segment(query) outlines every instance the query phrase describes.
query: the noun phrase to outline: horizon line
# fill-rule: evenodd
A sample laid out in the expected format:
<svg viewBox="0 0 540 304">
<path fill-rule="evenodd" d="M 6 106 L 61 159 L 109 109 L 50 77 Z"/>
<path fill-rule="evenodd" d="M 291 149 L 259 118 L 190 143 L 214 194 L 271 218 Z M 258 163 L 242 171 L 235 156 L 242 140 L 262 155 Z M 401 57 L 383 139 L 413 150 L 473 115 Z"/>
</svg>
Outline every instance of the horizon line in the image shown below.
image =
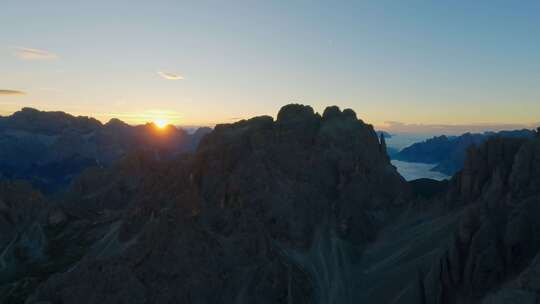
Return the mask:
<svg viewBox="0 0 540 304">
<path fill-rule="evenodd" d="M 535 129 L 540 126 L 540 122 L 522 123 L 514 123 L 506 122 L 502 123 L 492 122 L 480 122 L 455 124 L 443 123 L 415 123 L 396 121 L 387 121 L 381 124 L 367 123 L 372 125 L 376 131 L 385 131 L 393 133 L 416 134 L 432 134 L 451 135 L 469 133 L 478 133 L 508 130 L 527 129 Z M 133 126 L 144 125 L 150 123 L 154 123 L 154 119 L 141 120 L 125 119 L 125 117 L 134 117 L 139 115 L 127 113 L 123 114 L 115 113 L 93 113 L 89 115 L 82 112 L 61 110 L 44 110 L 31 106 L 21 106 L 19 110 L 9 111 L 4 111 L 0 110 L 0 117 L 8 117 L 27 108 L 33 109 L 42 112 L 61 112 L 76 117 L 85 117 L 97 120 L 103 125 L 113 119 L 117 119 L 129 125 Z M 263 114 L 261 115 L 254 115 L 244 118 L 240 117 L 236 117 L 226 121 L 212 122 L 204 122 L 184 124 L 180 123 L 171 122 L 167 123 L 176 127 L 185 128 L 193 128 L 208 127 L 213 128 L 217 125 L 234 123 L 240 121 L 260 116 L 271 116 L 275 121 L 276 115 Z M 149 117 L 151 113 L 147 113 L 139 116 Z M 99 118 L 99 116 L 107 116 L 111 118 Z M 175 116 L 168 116 L 170 118 Z"/>
</svg>

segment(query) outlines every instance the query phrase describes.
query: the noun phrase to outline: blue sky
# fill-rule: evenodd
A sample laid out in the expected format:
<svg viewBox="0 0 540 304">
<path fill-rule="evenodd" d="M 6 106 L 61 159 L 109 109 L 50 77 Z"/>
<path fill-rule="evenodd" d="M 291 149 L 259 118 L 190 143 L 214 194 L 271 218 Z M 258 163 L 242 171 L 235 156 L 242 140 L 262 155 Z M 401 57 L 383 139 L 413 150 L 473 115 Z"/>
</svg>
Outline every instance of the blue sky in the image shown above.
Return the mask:
<svg viewBox="0 0 540 304">
<path fill-rule="evenodd" d="M 0 90 L 20 91 L 20 94 L 0 94 L 0 115 L 6 115 L 26 105 L 46 110 L 62 110 L 76 114 L 94 116 L 104 120 L 115 116 L 135 124 L 162 117 L 175 124 L 195 125 L 227 122 L 256 115 L 275 114 L 282 105 L 292 102 L 309 104 L 319 111 L 331 104 L 353 108 L 362 119 L 379 126 L 428 125 L 531 125 L 540 121 L 540 2 L 533 1 L 17 1 L 4 0 L 0 12 Z"/>
</svg>

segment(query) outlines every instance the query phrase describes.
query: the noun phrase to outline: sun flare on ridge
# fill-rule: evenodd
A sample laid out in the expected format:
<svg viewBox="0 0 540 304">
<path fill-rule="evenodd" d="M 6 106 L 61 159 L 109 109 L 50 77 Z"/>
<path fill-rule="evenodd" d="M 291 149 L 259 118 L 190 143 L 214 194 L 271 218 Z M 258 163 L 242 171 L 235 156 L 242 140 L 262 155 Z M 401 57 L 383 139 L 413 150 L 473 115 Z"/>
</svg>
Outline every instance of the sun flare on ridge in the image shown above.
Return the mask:
<svg viewBox="0 0 540 304">
<path fill-rule="evenodd" d="M 164 119 L 154 119 L 153 121 L 156 126 L 161 129 L 165 128 L 168 124 L 168 121 Z"/>
</svg>

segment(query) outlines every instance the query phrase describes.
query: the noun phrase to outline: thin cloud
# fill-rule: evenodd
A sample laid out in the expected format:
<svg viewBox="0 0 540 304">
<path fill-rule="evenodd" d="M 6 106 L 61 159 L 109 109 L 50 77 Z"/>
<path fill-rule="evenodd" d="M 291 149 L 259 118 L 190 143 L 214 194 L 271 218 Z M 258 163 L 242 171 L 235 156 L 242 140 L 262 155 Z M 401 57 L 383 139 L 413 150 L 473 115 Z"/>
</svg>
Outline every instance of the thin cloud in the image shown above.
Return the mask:
<svg viewBox="0 0 540 304">
<path fill-rule="evenodd" d="M 9 96 L 18 95 L 25 95 L 26 93 L 22 91 L 14 90 L 0 89 L 0 95 L 5 95 Z"/>
<path fill-rule="evenodd" d="M 59 57 L 57 55 L 51 52 L 44 50 L 22 47 L 14 47 L 15 52 L 14 55 L 18 58 L 22 60 L 51 60 L 56 59 Z"/>
<path fill-rule="evenodd" d="M 184 78 L 184 77 L 180 75 L 167 72 L 160 71 L 156 72 L 163 78 L 169 80 L 183 80 Z"/>
</svg>

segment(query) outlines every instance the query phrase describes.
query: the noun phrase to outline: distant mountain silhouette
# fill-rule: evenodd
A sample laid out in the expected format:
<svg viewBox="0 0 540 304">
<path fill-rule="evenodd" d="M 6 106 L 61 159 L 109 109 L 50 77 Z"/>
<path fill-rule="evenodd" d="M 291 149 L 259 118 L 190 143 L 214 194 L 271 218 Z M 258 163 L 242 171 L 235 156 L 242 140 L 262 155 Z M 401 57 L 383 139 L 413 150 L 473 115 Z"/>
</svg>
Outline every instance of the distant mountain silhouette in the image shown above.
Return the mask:
<svg viewBox="0 0 540 304">
<path fill-rule="evenodd" d="M 520 137 L 529 138 L 533 136 L 535 131 L 525 129 L 521 130 L 493 132 L 488 132 L 480 134 L 476 133 L 468 133 L 458 136 L 445 136 L 445 135 L 434 137 L 422 142 L 416 143 L 396 153 L 390 154 L 393 159 L 410 162 L 415 162 L 433 164 L 437 164 L 432 170 L 451 176 L 463 168 L 467 149 L 472 146 L 481 144 L 491 137 Z"/>
<path fill-rule="evenodd" d="M 108 166 L 126 154 L 138 150 L 153 151 L 157 157 L 170 158 L 181 152 L 195 149 L 196 142 L 200 141 L 201 134 L 196 132 L 196 136 L 190 136 L 183 130 L 170 126 L 163 130 L 159 130 L 152 124 L 131 126 L 117 119 L 113 119 L 102 125 L 98 120 L 87 117 L 77 117 L 61 112 L 44 112 L 29 108 L 24 108 L 10 116 L 0 118 L 0 177 L 11 179 L 24 179 L 29 180 L 41 189 L 51 191 L 65 185 L 85 168 L 92 166 Z"/>
<path fill-rule="evenodd" d="M 292 104 L 282 107 L 275 119 L 265 116 L 218 126 L 201 140 L 196 152 L 160 160 L 149 150 L 130 153 L 107 168 L 91 167 L 74 180 L 68 192 L 59 196 L 45 197 L 26 183 L 6 181 L 0 183 L 0 303 L 97 303 L 391 303 L 395 304 L 436 303 L 535 303 L 538 294 L 540 241 L 540 134 L 527 138 L 493 137 L 468 150 L 464 167 L 450 181 L 440 182 L 425 179 L 406 183 L 390 163 L 384 142 L 370 125 L 357 118 L 352 110 L 327 107 L 321 116 L 308 106 Z"/>
<path fill-rule="evenodd" d="M 210 133 L 213 129 L 209 127 L 201 127 L 194 130 L 196 131 L 191 134 L 190 133 L 189 139 L 190 139 L 187 147 L 189 151 L 195 151 L 203 137 Z"/>
</svg>

